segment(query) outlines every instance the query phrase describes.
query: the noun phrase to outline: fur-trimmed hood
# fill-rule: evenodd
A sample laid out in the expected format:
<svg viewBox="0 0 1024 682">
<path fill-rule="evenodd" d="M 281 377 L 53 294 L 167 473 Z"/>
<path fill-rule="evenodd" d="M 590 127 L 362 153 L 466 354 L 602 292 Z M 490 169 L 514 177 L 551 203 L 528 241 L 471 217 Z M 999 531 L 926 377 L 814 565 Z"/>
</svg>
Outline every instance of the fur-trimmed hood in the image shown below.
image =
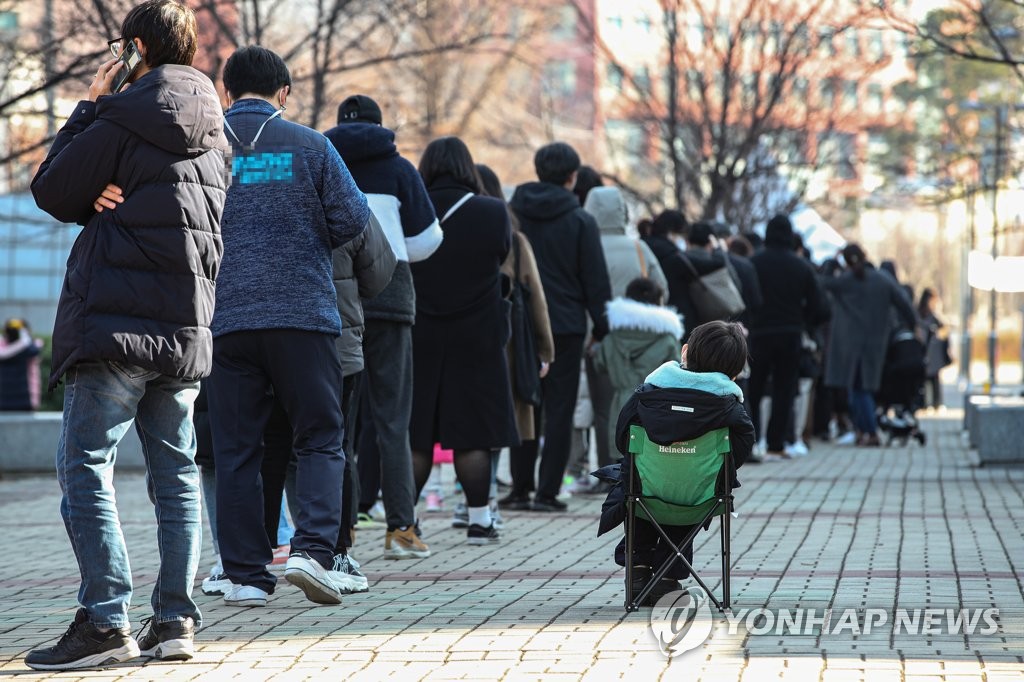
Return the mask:
<svg viewBox="0 0 1024 682">
<path fill-rule="evenodd" d="M 644 303 L 630 299 L 620 297 L 606 303 L 606 307 L 610 330 L 623 329 L 631 329 L 650 332 L 671 334 L 678 339 L 682 337 L 684 329 L 681 319 L 674 309 Z"/>
</svg>

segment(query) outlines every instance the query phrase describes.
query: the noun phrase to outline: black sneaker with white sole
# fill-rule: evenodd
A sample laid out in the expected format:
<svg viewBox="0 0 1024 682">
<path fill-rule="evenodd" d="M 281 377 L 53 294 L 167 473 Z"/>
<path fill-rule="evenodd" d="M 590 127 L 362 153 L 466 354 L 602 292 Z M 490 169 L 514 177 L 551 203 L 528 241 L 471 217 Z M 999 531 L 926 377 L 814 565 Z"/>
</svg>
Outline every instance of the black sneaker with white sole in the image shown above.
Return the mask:
<svg viewBox="0 0 1024 682">
<path fill-rule="evenodd" d="M 292 552 L 287 561 L 285 571 L 285 579 L 300 589 L 310 601 L 319 604 L 342 604 L 342 593 L 338 586 L 332 580 L 327 569 L 305 552 L 296 550 Z"/>
<path fill-rule="evenodd" d="M 159 623 L 153 623 L 151 618 L 143 621 L 143 630 L 149 625 L 148 631 L 138 642 L 141 656 L 166 661 L 181 661 L 191 659 L 194 655 L 194 621 L 190 618 Z"/>
<path fill-rule="evenodd" d="M 471 545 L 485 545 L 499 542 L 500 538 L 500 533 L 495 527 L 493 521 L 488 528 L 478 524 L 470 524 L 467 531 L 467 542 Z"/>
<path fill-rule="evenodd" d="M 102 632 L 89 621 L 87 611 L 83 608 L 78 610 L 74 620 L 65 633 L 55 645 L 30 651 L 24 660 L 28 667 L 39 670 L 64 670 L 101 667 L 130 660 L 140 655 L 139 646 L 126 628 L 114 629 Z"/>
</svg>

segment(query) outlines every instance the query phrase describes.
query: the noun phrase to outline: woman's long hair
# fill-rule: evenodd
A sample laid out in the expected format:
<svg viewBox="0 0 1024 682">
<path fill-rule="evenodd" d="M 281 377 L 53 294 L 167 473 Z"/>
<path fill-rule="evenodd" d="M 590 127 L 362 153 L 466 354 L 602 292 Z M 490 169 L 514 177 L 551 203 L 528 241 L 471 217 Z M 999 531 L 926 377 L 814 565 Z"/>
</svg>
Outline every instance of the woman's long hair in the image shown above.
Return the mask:
<svg viewBox="0 0 1024 682">
<path fill-rule="evenodd" d="M 842 254 L 847 266 L 857 279 L 863 280 L 865 277 L 865 270 L 867 266 L 867 259 L 864 251 L 857 243 L 851 243 L 843 248 Z"/>
<path fill-rule="evenodd" d="M 449 176 L 458 183 L 467 187 L 475 193 L 481 193 L 481 181 L 468 148 L 462 140 L 453 136 L 448 136 L 433 140 L 427 147 L 421 157 L 418 170 L 428 188 L 442 176 Z"/>
<path fill-rule="evenodd" d="M 933 315 L 932 302 L 935 296 L 934 291 L 930 288 L 924 288 L 921 295 L 918 306 L 918 316 L 923 319 Z"/>
<path fill-rule="evenodd" d="M 476 164 L 476 169 L 481 181 L 481 194 L 487 196 L 498 198 L 505 202 L 505 197 L 500 180 L 496 173 L 488 166 L 484 164 Z M 513 231 L 519 231 L 519 221 L 515 214 L 508 206 L 506 201 L 506 207 L 509 216 Z"/>
</svg>

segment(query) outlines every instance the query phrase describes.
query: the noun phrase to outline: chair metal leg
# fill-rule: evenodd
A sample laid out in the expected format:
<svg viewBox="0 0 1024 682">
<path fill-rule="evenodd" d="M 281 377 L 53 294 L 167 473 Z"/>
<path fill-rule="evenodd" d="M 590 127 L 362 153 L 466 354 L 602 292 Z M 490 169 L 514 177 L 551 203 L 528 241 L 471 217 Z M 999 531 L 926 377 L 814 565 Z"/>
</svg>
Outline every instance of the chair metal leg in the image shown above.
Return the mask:
<svg viewBox="0 0 1024 682">
<path fill-rule="evenodd" d="M 638 609 L 638 605 L 634 603 L 633 586 L 634 538 L 635 530 L 636 496 L 634 490 L 634 474 L 632 464 L 628 459 L 623 462 L 623 466 L 628 466 L 627 478 L 626 507 L 625 558 L 625 600 L 624 607 L 627 613 Z"/>
<path fill-rule="evenodd" d="M 725 513 L 722 516 L 721 523 L 722 545 L 722 577 L 723 595 L 722 606 L 725 610 L 731 608 L 731 523 L 732 497 L 731 494 L 727 500 Z M 720 611 L 724 609 L 720 607 Z"/>
</svg>

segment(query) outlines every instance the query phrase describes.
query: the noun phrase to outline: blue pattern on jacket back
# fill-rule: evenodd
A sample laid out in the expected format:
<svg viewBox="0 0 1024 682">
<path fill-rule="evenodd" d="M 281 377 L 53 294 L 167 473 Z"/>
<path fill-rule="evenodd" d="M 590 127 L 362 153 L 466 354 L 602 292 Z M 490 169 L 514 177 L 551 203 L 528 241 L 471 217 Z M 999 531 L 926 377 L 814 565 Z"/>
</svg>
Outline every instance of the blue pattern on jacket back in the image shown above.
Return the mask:
<svg viewBox="0 0 1024 682">
<path fill-rule="evenodd" d="M 235 102 L 226 116 L 239 141 L 229 135 L 235 156 L 232 165 L 234 180 L 227 194 L 222 223 L 224 257 L 217 280 L 216 305 L 212 327 L 214 337 L 238 331 L 264 329 L 298 329 L 334 334 L 342 333 L 333 278 L 331 251 L 361 233 L 370 217 L 367 203 L 334 147 L 321 133 L 280 118 L 268 119 L 276 110 L 265 100 L 245 99 Z M 254 150 L 250 143 L 265 123 Z"/>
<path fill-rule="evenodd" d="M 256 153 L 244 152 L 235 155 L 232 161 L 232 181 L 242 184 L 263 184 L 275 182 L 292 182 L 294 178 L 293 166 L 294 155 L 290 150 L 285 152 L 260 152 Z"/>
</svg>

